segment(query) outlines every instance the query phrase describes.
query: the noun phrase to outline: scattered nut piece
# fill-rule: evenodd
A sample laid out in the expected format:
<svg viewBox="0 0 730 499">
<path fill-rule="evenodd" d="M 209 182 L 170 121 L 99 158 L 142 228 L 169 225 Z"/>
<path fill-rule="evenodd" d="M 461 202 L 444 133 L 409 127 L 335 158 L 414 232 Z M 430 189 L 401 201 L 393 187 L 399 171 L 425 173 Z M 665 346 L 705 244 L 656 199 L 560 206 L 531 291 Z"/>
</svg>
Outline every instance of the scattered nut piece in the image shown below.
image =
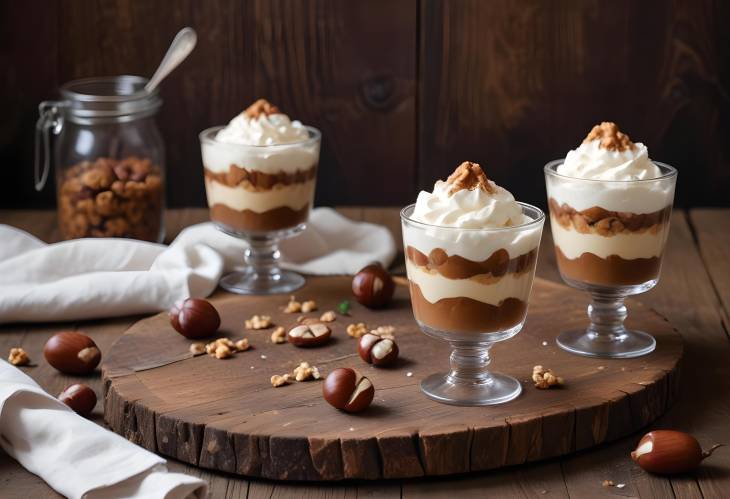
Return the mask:
<svg viewBox="0 0 730 499">
<path fill-rule="evenodd" d="M 250 347 L 249 341 L 246 337 L 242 339 L 235 342 L 235 346 L 236 350 L 240 352 L 248 350 Z"/>
<path fill-rule="evenodd" d="M 554 372 L 550 369 L 545 369 L 542 365 L 537 365 L 533 367 L 532 379 L 538 389 L 547 389 L 553 386 L 559 386 L 564 384 L 564 380 L 562 377 L 556 376 Z"/>
<path fill-rule="evenodd" d="M 275 329 L 271 335 L 271 339 L 272 343 L 277 344 L 281 344 L 286 342 L 286 329 L 281 326 Z"/>
<path fill-rule="evenodd" d="M 280 387 L 289 384 L 290 380 L 290 376 L 289 374 L 286 374 L 282 375 L 273 375 L 271 378 L 271 383 L 273 387 Z"/>
<path fill-rule="evenodd" d="M 250 319 L 245 321 L 245 325 L 246 329 L 251 329 L 256 330 L 265 329 L 272 326 L 271 317 L 264 315 L 255 315 Z"/>
<path fill-rule="evenodd" d="M 216 348 L 214 354 L 217 359 L 224 359 L 229 358 L 233 356 L 233 350 L 224 344 L 219 344 Z"/>
<path fill-rule="evenodd" d="M 285 313 L 299 313 L 302 309 L 302 304 L 296 300 L 294 295 L 290 296 L 290 300 L 284 310 Z"/>
<path fill-rule="evenodd" d="M 317 310 L 317 306 L 315 301 L 313 300 L 310 300 L 303 302 L 301 306 L 301 312 L 306 313 L 312 312 Z"/>
<path fill-rule="evenodd" d="M 317 380 L 321 378 L 320 372 L 316 366 L 312 366 L 307 362 L 302 362 L 299 366 L 294 369 L 293 374 L 295 380 L 299 382 L 306 381 L 312 379 Z"/>
<path fill-rule="evenodd" d="M 205 344 L 196 342 L 197 343 L 192 343 L 189 348 L 190 353 L 195 356 L 201 355 L 205 353 L 206 353 L 206 346 Z"/>
<path fill-rule="evenodd" d="M 603 480 L 602 482 L 602 486 L 605 487 L 609 487 L 614 486 L 614 482 L 611 480 Z"/>
<path fill-rule="evenodd" d="M 320 320 L 320 321 L 325 322 L 332 322 L 336 320 L 336 316 L 335 312 L 330 310 L 331 311 L 327 311 L 321 315 Z"/>
<path fill-rule="evenodd" d="M 346 331 L 349 336 L 355 338 L 359 338 L 368 332 L 368 329 L 364 323 L 359 323 L 355 324 L 351 324 L 347 326 Z"/>
<path fill-rule="evenodd" d="M 394 335 L 395 327 L 390 325 L 380 326 L 369 332 L 372 334 L 378 335 L 382 338 L 387 339 L 394 339 Z"/>
<path fill-rule="evenodd" d="M 10 349 L 8 360 L 12 365 L 18 366 L 22 366 L 30 364 L 30 359 L 27 353 L 23 348 L 19 347 L 15 347 Z"/>
</svg>

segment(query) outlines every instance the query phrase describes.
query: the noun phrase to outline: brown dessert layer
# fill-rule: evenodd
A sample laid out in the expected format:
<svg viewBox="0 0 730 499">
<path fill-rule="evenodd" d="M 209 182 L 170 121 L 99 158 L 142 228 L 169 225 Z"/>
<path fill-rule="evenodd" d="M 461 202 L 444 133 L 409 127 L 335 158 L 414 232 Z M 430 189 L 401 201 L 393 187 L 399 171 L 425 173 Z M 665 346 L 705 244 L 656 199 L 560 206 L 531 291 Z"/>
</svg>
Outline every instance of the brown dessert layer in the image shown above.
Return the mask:
<svg viewBox="0 0 730 499">
<path fill-rule="evenodd" d="M 555 246 L 557 260 L 560 271 L 565 277 L 577 281 L 600 285 L 614 286 L 637 285 L 642 284 L 658 277 L 660 271 L 661 257 L 629 259 L 624 259 L 616 255 L 611 255 L 604 259 L 588 252 L 582 254 L 578 259 L 568 259 L 559 247 Z"/>
<path fill-rule="evenodd" d="M 573 226 L 578 232 L 585 233 L 594 232 L 604 236 L 608 236 L 623 232 L 641 232 L 647 230 L 658 230 L 658 226 L 669 221 L 672 209 L 671 205 L 653 213 L 639 214 L 624 212 L 609 211 L 597 206 L 578 211 L 565 203 L 561 205 L 554 199 L 550 197 L 549 202 L 550 213 L 560 225 L 566 228 Z"/>
<path fill-rule="evenodd" d="M 495 277 L 500 277 L 508 273 L 520 273 L 532 269 L 536 261 L 537 253 L 536 249 L 512 259 L 509 258 L 508 252 L 504 249 L 497 250 L 488 258 L 482 262 L 473 261 L 457 255 L 449 256 L 442 248 L 434 248 L 428 256 L 409 245 L 406 249 L 406 256 L 411 262 L 420 267 L 424 267 L 428 270 L 437 272 L 444 277 L 451 279 L 466 279 L 477 275 L 490 274 Z"/>
<path fill-rule="evenodd" d="M 251 170 L 231 164 L 227 172 L 214 172 L 204 167 L 204 174 L 206 179 L 213 180 L 228 186 L 233 187 L 243 184 L 246 189 L 254 191 L 261 191 L 270 190 L 277 185 L 289 185 L 307 182 L 315 178 L 317 171 L 317 165 L 305 170 L 298 170 L 292 173 L 282 172 L 271 174 L 255 170 Z"/>
<path fill-rule="evenodd" d="M 412 305 L 415 318 L 419 321 L 435 329 L 451 332 L 469 332 L 478 333 L 502 331 L 514 327 L 524 320 L 527 310 L 527 302 L 514 298 L 507 298 L 498 306 L 488 304 L 465 297 L 446 298 L 433 303 L 425 299 L 418 285 L 409 281 Z"/>
<path fill-rule="evenodd" d="M 240 211 L 235 210 L 223 204 L 214 204 L 210 209 L 210 216 L 211 220 L 218 222 L 232 229 L 240 231 L 269 231 L 285 229 L 294 227 L 308 219 L 309 209 L 309 204 L 300 210 L 295 210 L 288 207 L 280 207 L 260 213 L 255 212 L 247 209 Z"/>
</svg>

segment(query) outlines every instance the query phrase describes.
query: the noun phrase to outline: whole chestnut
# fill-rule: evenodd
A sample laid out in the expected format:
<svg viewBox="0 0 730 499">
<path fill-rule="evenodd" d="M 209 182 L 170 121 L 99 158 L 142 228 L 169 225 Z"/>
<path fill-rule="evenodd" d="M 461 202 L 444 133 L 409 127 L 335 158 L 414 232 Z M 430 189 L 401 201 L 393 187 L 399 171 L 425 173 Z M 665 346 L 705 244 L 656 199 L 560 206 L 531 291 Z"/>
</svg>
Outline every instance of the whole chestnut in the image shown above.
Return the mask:
<svg viewBox="0 0 730 499">
<path fill-rule="evenodd" d="M 323 323 L 319 322 L 305 321 L 304 323 L 295 325 L 288 331 L 287 338 L 290 344 L 300 347 L 311 347 L 321 345 L 329 341 L 331 334 L 331 329 Z"/>
<path fill-rule="evenodd" d="M 101 353 L 92 339 L 83 333 L 69 331 L 57 333 L 46 342 L 43 352 L 45 358 L 51 366 L 64 373 L 78 375 L 88 374 L 94 371 L 101 359 Z"/>
<path fill-rule="evenodd" d="M 78 414 L 85 417 L 89 416 L 93 410 L 97 401 L 97 397 L 94 391 L 88 386 L 84 384 L 75 384 L 64 389 L 58 397 L 59 400 L 68 406 Z"/>
<path fill-rule="evenodd" d="M 354 370 L 349 368 L 339 368 L 332 371 L 327 377 L 323 386 L 323 396 L 329 404 L 338 409 L 351 413 L 361 412 L 371 405 L 374 395 L 374 386 L 367 377 L 358 377 Z"/>
<path fill-rule="evenodd" d="M 219 313 L 211 303 L 204 299 L 188 298 L 188 299 L 176 302 L 169 310 L 170 323 L 175 330 L 187 338 L 192 339 L 204 338 L 212 335 L 219 329 L 221 320 Z"/>
<path fill-rule="evenodd" d="M 365 362 L 378 366 L 385 366 L 393 364 L 397 360 L 399 352 L 398 345 L 392 337 L 388 338 L 372 333 L 367 333 L 360 338 L 358 346 L 358 352 L 360 356 Z"/>
<path fill-rule="evenodd" d="M 395 288 L 395 284 L 391 275 L 378 263 L 373 263 L 360 270 L 354 277 L 352 283 L 352 290 L 355 297 L 359 303 L 369 308 L 381 308 L 387 305 L 392 298 Z"/>
<path fill-rule="evenodd" d="M 640 440 L 635 450 L 631 452 L 631 457 L 643 469 L 652 473 L 665 474 L 672 474 L 688 472 L 699 466 L 700 462 L 711 455 L 722 444 L 716 444 L 707 451 L 703 451 L 699 443 L 693 436 L 683 432 L 671 430 L 656 430 L 648 433 Z"/>
</svg>

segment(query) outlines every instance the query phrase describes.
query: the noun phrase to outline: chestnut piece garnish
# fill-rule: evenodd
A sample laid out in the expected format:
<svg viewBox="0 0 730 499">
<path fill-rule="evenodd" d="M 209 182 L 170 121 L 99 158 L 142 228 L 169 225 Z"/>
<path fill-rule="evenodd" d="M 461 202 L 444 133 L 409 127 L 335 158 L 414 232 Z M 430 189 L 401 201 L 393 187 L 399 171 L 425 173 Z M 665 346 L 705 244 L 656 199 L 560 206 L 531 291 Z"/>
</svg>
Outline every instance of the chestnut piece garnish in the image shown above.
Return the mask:
<svg viewBox="0 0 730 499">
<path fill-rule="evenodd" d="M 679 431 L 669 430 L 656 430 L 648 433 L 640 440 L 635 450 L 631 452 L 631 457 L 643 469 L 649 472 L 661 474 L 672 474 L 688 472 L 698 467 L 701 461 L 710 456 L 721 444 L 714 445 L 707 451 L 703 451 L 699 443 L 693 436 Z"/>
<path fill-rule="evenodd" d="M 329 341 L 331 334 L 331 329 L 325 323 L 304 320 L 303 323 L 295 325 L 289 331 L 287 335 L 288 341 L 292 344 L 299 347 L 311 347 L 321 345 Z"/>
<path fill-rule="evenodd" d="M 221 320 L 218 312 L 211 303 L 203 299 L 189 298 L 185 300 L 176 302 L 169 311 L 170 322 L 174 329 L 182 335 L 190 339 L 195 339 L 207 337 L 212 335 L 218 330 Z"/>
<path fill-rule="evenodd" d="M 58 399 L 69 407 L 78 414 L 84 417 L 88 417 L 94 409 L 97 401 L 97 397 L 94 391 L 88 386 L 84 384 L 75 384 L 66 388 L 59 394 Z"/>
<path fill-rule="evenodd" d="M 373 263 L 360 270 L 354 277 L 352 283 L 352 290 L 355 297 L 359 303 L 369 308 L 381 308 L 387 305 L 392 298 L 394 292 L 395 286 L 393 279 L 387 271 L 378 263 Z"/>
<path fill-rule="evenodd" d="M 364 410 L 369 407 L 374 397 L 374 387 L 368 378 L 364 377 L 359 378 L 353 369 L 347 368 L 339 368 L 332 371 L 327 377 L 323 386 L 323 395 L 326 401 L 335 408 L 351 413 L 356 413 Z"/>
<path fill-rule="evenodd" d="M 101 360 L 101 353 L 92 339 L 86 335 L 78 332 L 60 332 L 51 337 L 45 344 L 43 352 L 45 358 L 51 366 L 66 374 L 82 375 L 92 373 Z"/>
<path fill-rule="evenodd" d="M 392 364 L 397 360 L 399 352 L 398 346 L 393 338 L 386 338 L 376 334 L 371 333 L 367 333 L 360 338 L 358 346 L 358 352 L 360 356 L 365 362 L 370 363 L 376 366 L 386 366 Z"/>
</svg>

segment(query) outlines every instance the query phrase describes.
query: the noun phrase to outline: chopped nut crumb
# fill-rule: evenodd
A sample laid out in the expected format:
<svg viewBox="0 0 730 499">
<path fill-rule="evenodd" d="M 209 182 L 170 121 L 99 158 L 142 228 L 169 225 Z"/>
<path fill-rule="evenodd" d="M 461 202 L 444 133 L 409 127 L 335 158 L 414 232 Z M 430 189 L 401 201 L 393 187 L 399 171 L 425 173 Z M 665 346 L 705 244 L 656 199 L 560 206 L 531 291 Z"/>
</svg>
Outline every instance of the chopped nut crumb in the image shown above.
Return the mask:
<svg viewBox="0 0 730 499">
<path fill-rule="evenodd" d="M 229 358 L 233 356 L 233 350 L 224 344 L 220 344 L 216 347 L 214 356 L 218 359 L 224 359 Z"/>
<path fill-rule="evenodd" d="M 330 310 L 331 311 L 327 311 L 321 315 L 320 320 L 320 321 L 325 322 L 334 322 L 336 319 L 336 314 L 335 312 Z"/>
<path fill-rule="evenodd" d="M 316 366 L 312 366 L 307 362 L 303 362 L 293 370 L 293 375 L 296 381 L 300 382 L 305 381 L 312 379 L 316 380 L 321 378 L 320 372 Z"/>
<path fill-rule="evenodd" d="M 472 190 L 479 189 L 489 193 L 495 193 L 494 185 L 489 180 L 479 164 L 467 161 L 465 161 L 457 167 L 453 173 L 448 177 L 447 182 L 451 187 L 449 191 L 450 196 L 457 192 L 464 189 Z"/>
<path fill-rule="evenodd" d="M 603 122 L 599 125 L 595 125 L 583 141 L 590 142 L 594 140 L 600 140 L 599 148 L 606 149 L 612 151 L 622 151 L 636 148 L 635 144 L 631 142 L 630 138 L 625 134 L 621 132 L 616 124 L 612 122 Z"/>
<path fill-rule="evenodd" d="M 197 356 L 206 353 L 206 345 L 202 343 L 196 342 L 197 343 L 193 343 L 189 346 L 189 350 L 192 355 Z"/>
<path fill-rule="evenodd" d="M 30 359 L 27 353 L 23 348 L 19 347 L 15 347 L 10 349 L 8 360 L 12 365 L 19 366 L 24 366 L 30 364 Z"/>
<path fill-rule="evenodd" d="M 252 118 L 258 118 L 262 114 L 266 116 L 273 114 L 281 113 L 277 106 L 274 105 L 265 99 L 258 99 L 245 110 L 244 113 L 247 117 Z"/>
<path fill-rule="evenodd" d="M 245 321 L 245 325 L 246 329 L 250 329 L 255 330 L 265 329 L 272 326 L 271 317 L 264 315 L 255 315 L 250 319 Z"/>
<path fill-rule="evenodd" d="M 298 313 L 300 312 L 302 308 L 302 304 L 300 302 L 296 301 L 295 296 L 291 295 L 290 300 L 286 306 L 284 310 L 285 313 Z"/>
<path fill-rule="evenodd" d="M 290 376 L 289 374 L 285 374 L 283 375 L 273 375 L 270 380 L 273 387 L 280 387 L 289 384 L 290 380 Z"/>
<path fill-rule="evenodd" d="M 349 336 L 355 338 L 360 338 L 368 332 L 368 329 L 364 323 L 359 323 L 355 324 L 351 324 L 347 326 L 346 331 Z"/>
<path fill-rule="evenodd" d="M 562 377 L 556 376 L 554 372 L 550 369 L 545 369 L 542 365 L 537 365 L 533 367 L 532 379 L 535 383 L 535 387 L 539 389 L 547 389 L 556 386 L 560 386 L 564 384 L 564 380 Z"/>
<path fill-rule="evenodd" d="M 236 350 L 240 352 L 248 350 L 250 347 L 249 341 L 246 337 L 242 339 L 235 342 L 235 346 Z"/>
<path fill-rule="evenodd" d="M 386 339 L 394 339 L 394 335 L 395 327 L 390 325 L 380 326 L 369 332 L 380 337 Z"/>
<path fill-rule="evenodd" d="M 286 332 L 285 328 L 280 326 L 273 331 L 271 335 L 271 339 L 272 343 L 277 344 L 282 344 L 286 342 Z"/>
<path fill-rule="evenodd" d="M 313 300 L 310 300 L 303 302 L 301 306 L 301 312 L 306 313 L 312 312 L 317 310 L 317 306 L 315 301 Z"/>
</svg>

